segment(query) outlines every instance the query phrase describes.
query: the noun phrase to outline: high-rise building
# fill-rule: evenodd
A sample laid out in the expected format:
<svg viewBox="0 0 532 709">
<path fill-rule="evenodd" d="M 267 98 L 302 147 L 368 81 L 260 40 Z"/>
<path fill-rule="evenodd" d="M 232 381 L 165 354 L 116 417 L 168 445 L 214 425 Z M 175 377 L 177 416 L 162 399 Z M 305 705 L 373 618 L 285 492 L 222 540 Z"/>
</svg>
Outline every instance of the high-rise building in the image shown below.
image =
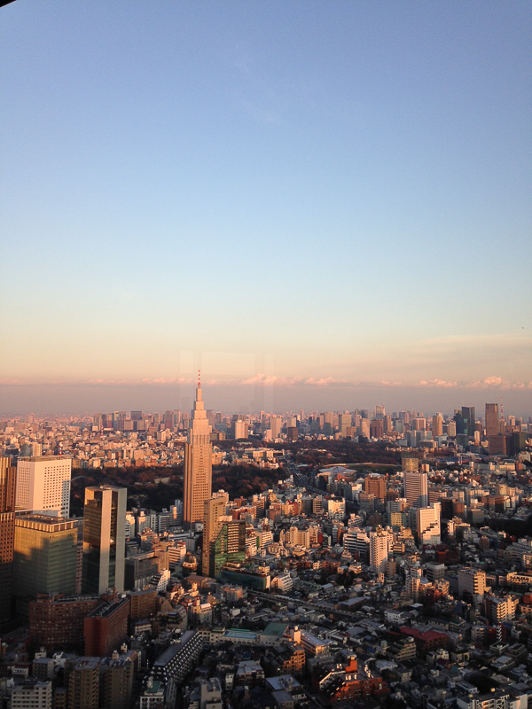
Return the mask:
<svg viewBox="0 0 532 709">
<path fill-rule="evenodd" d="M 441 413 L 437 413 L 432 416 L 432 424 L 431 426 L 433 437 L 443 436 L 443 417 Z"/>
<path fill-rule="evenodd" d="M 426 472 L 405 469 L 403 473 L 404 487 L 404 495 L 410 507 L 424 507 L 428 505 L 428 476 Z"/>
<path fill-rule="evenodd" d="M 371 568 L 379 574 L 384 574 L 385 571 L 389 553 L 393 545 L 393 533 L 388 530 L 379 528 L 375 531 L 370 532 L 369 537 L 370 541 L 369 546 L 369 560 Z"/>
<path fill-rule="evenodd" d="M 228 563 L 241 563 L 245 560 L 246 554 L 246 524 L 245 520 L 234 520 L 230 521 L 223 521 L 215 540 L 211 545 L 211 557 L 209 561 L 211 576 L 219 579 L 223 566 Z"/>
<path fill-rule="evenodd" d="M 38 457 L 19 458 L 17 466 L 16 503 L 17 509 L 68 518 L 70 509 L 71 459 L 60 456 L 38 456 Z"/>
<path fill-rule="evenodd" d="M 249 427 L 247 421 L 239 417 L 237 417 L 233 422 L 234 433 L 233 438 L 236 440 L 247 439 L 249 435 Z"/>
<path fill-rule="evenodd" d="M 462 417 L 464 421 L 466 430 L 464 432 L 470 436 L 473 436 L 475 423 L 475 406 L 462 406 L 461 411 Z"/>
<path fill-rule="evenodd" d="M 212 488 L 212 456 L 211 431 L 204 405 L 200 381 L 198 381 L 191 425 L 185 447 L 184 476 L 184 496 L 183 521 L 186 526 L 191 527 L 197 522 L 203 522 L 204 504 L 211 496 Z"/>
<path fill-rule="evenodd" d="M 229 498 L 228 493 L 220 491 L 204 502 L 203 536 L 202 549 L 202 574 L 205 576 L 212 576 L 211 560 L 211 548 L 214 543 L 222 525 L 226 514 L 226 508 Z"/>
<path fill-rule="evenodd" d="M 15 517 L 15 498 L 16 470 L 9 457 L 0 457 L 0 623 L 9 620 L 11 613 L 12 579 L 14 551 Z"/>
<path fill-rule="evenodd" d="M 14 557 L 13 578 L 14 582 L 13 593 L 19 599 L 33 598 L 40 594 L 56 594 L 73 595 L 80 592 L 80 563 L 78 536 L 80 524 L 78 520 L 40 514 L 28 513 L 17 515 L 15 523 Z"/>
<path fill-rule="evenodd" d="M 79 657 L 74 660 L 67 663 L 66 670 L 67 696 L 68 698 L 67 709 L 73 709 L 76 707 L 84 707 L 84 709 L 99 709 L 100 705 L 100 657 Z"/>
<path fill-rule="evenodd" d="M 499 422 L 499 405 L 496 403 L 485 403 L 485 418 L 486 436 L 495 436 L 500 433 Z"/>
<path fill-rule="evenodd" d="M 124 589 L 125 555 L 125 520 L 127 500 L 127 488 L 103 485 L 86 488 L 83 515 L 83 586 L 85 592 L 103 594 L 111 588 L 121 593 Z"/>
<path fill-rule="evenodd" d="M 416 531 L 418 542 L 424 544 L 436 545 L 441 543 L 441 528 L 440 524 L 441 510 L 441 502 L 435 502 L 429 506 L 423 507 L 416 509 Z"/>
</svg>

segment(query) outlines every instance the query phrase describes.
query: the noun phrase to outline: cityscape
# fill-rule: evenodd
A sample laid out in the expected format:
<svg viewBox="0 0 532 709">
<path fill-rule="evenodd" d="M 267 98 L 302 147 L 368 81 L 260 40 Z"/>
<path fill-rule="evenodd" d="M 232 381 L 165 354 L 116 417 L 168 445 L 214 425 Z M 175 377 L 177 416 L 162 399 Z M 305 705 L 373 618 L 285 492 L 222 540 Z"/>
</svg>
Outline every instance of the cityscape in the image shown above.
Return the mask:
<svg viewBox="0 0 532 709">
<path fill-rule="evenodd" d="M 198 375 L 192 412 L 173 410 L 152 414 L 137 410 L 100 413 L 92 416 L 43 419 L 32 415 L 1 420 L 0 518 L 2 643 L 0 696 L 4 707 L 172 708 L 277 707 L 498 707 L 525 709 L 532 698 L 532 419 L 510 415 L 497 403 L 486 403 L 482 413 L 463 405 L 450 414 L 403 410 L 389 413 L 381 403 L 372 410 L 239 414 L 212 411 Z"/>
<path fill-rule="evenodd" d="M 159 2 L 0 0 L 0 94 L 2 98 L 0 231 L 0 709 L 532 709 L 532 221 L 530 143 L 530 5 L 522 0 L 453 0 L 420 3 L 413 0 L 216 0 Z"/>
</svg>

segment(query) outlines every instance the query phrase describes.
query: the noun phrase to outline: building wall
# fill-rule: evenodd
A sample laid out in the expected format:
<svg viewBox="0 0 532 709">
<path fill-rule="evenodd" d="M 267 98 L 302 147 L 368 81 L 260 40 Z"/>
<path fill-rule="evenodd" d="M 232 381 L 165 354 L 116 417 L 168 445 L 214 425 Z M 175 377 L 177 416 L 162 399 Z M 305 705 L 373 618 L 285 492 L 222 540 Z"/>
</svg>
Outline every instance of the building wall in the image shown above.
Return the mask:
<svg viewBox="0 0 532 709">
<path fill-rule="evenodd" d="M 60 456 L 38 456 L 40 457 L 19 458 L 17 465 L 16 503 L 17 509 L 54 514 L 65 518 L 69 517 L 70 503 L 71 459 Z"/>
</svg>

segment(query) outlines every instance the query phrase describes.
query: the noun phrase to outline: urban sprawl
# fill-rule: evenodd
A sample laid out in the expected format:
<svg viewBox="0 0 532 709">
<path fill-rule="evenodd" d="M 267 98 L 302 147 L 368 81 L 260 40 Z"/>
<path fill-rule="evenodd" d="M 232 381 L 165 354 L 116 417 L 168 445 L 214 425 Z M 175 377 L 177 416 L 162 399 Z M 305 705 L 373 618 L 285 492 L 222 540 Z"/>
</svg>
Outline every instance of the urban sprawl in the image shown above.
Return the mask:
<svg viewBox="0 0 532 709">
<path fill-rule="evenodd" d="M 229 415 L 206 410 L 199 381 L 192 413 L 123 411 L 76 418 L 17 417 L 0 420 L 0 706 L 7 709 L 196 709 L 328 707 L 410 707 L 424 709 L 527 709 L 532 702 L 532 419 L 507 415 L 498 403 L 486 403 L 482 413 L 467 405 L 448 415 L 404 411 L 388 413 L 384 407 L 342 412 Z"/>
</svg>

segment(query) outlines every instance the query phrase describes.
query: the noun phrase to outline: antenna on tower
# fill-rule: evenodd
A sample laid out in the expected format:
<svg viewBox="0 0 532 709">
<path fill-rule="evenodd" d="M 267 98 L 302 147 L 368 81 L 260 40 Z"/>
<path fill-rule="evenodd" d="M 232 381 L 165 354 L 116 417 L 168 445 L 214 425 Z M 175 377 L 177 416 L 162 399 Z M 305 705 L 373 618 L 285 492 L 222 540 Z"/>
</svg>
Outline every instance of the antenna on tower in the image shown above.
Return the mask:
<svg viewBox="0 0 532 709">
<path fill-rule="evenodd" d="M 201 371 L 202 370 L 198 369 L 198 388 L 201 388 Z"/>
</svg>

